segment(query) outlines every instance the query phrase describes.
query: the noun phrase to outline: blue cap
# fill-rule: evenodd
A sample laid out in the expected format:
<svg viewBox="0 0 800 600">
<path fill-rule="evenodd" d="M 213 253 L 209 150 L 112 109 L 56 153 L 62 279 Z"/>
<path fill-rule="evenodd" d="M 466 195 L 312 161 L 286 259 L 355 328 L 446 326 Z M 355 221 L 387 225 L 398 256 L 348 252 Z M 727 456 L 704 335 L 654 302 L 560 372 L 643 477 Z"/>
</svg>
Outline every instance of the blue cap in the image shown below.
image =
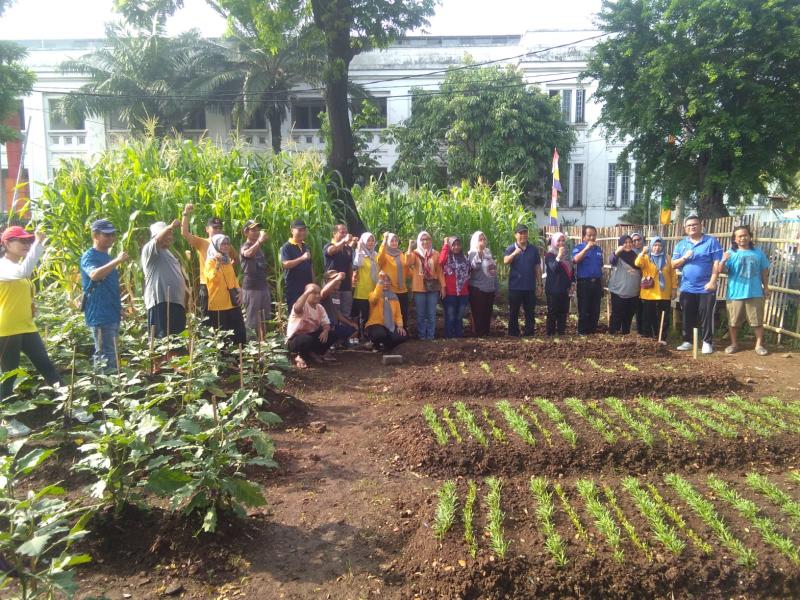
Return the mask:
<svg viewBox="0 0 800 600">
<path fill-rule="evenodd" d="M 115 227 L 109 220 L 105 219 L 98 219 L 91 224 L 91 231 L 109 234 L 114 233 L 117 231 Z"/>
</svg>

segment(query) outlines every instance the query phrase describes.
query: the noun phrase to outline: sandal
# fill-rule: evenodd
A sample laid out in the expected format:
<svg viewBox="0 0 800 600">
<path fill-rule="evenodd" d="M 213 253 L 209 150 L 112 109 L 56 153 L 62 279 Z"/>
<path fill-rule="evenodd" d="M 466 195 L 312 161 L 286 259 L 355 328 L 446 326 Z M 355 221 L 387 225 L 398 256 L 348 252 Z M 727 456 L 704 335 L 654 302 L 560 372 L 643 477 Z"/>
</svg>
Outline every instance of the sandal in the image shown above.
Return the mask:
<svg viewBox="0 0 800 600">
<path fill-rule="evenodd" d="M 756 346 L 755 349 L 755 353 L 760 356 L 765 356 L 769 354 L 768 350 L 765 347 L 761 346 Z"/>
<path fill-rule="evenodd" d="M 725 353 L 728 354 L 733 354 L 737 352 L 739 347 L 735 345 L 731 345 L 725 348 Z"/>
<path fill-rule="evenodd" d="M 300 369 L 308 369 L 308 365 L 304 359 L 300 356 L 299 355 L 295 357 L 295 363 L 297 368 Z"/>
</svg>

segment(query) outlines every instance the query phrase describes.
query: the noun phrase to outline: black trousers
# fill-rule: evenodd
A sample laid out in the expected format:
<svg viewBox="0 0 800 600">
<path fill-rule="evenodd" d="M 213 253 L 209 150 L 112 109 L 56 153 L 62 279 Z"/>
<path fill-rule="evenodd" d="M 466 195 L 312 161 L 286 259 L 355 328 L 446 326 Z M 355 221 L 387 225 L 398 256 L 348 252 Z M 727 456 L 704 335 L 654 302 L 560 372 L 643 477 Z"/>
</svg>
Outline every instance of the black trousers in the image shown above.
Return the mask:
<svg viewBox="0 0 800 600">
<path fill-rule="evenodd" d="M 322 332 L 322 328 L 320 328 L 311 333 L 301 334 L 295 335 L 288 340 L 288 347 L 289 351 L 298 354 L 307 362 L 311 360 L 311 354 L 323 355 L 338 339 L 335 331 L 330 330 L 326 342 L 320 342 L 319 337 Z"/>
<path fill-rule="evenodd" d="M 207 285 L 201 283 L 198 287 L 198 307 L 200 310 L 200 314 L 205 316 L 208 310 L 208 301 L 209 297 Z"/>
<path fill-rule="evenodd" d="M 366 331 L 368 337 L 373 343 L 374 347 L 384 352 L 389 352 L 397 346 L 409 340 L 408 335 L 402 336 L 396 331 L 392 332 L 382 325 L 370 325 Z"/>
<path fill-rule="evenodd" d="M 525 323 L 523 333 L 526 336 L 532 336 L 535 332 L 535 320 L 534 315 L 536 303 L 536 295 L 535 290 L 528 290 L 524 291 L 516 290 L 508 290 L 509 306 L 509 316 L 508 335 L 518 337 L 520 336 L 519 323 L 519 317 L 520 307 L 524 310 Z"/>
<path fill-rule="evenodd" d="M 659 328 L 661 321 L 661 315 L 664 314 L 664 325 L 660 337 L 661 340 L 666 340 L 670 322 L 670 314 L 671 304 L 670 300 L 641 300 L 642 312 L 642 335 L 648 337 L 659 338 Z"/>
<path fill-rule="evenodd" d="M 370 307 L 368 299 L 358 299 L 354 298 L 352 307 L 351 316 L 359 326 L 359 337 L 363 339 L 365 335 L 365 324 L 369 319 Z"/>
<path fill-rule="evenodd" d="M 585 278 L 577 280 L 577 298 L 579 318 L 578 321 L 578 334 L 592 334 L 596 332 L 598 321 L 599 322 L 601 301 L 603 295 L 602 278 Z"/>
<path fill-rule="evenodd" d="M 246 343 L 246 330 L 243 315 L 240 307 L 235 307 L 231 309 L 218 311 L 207 311 L 208 324 L 212 327 L 220 330 L 229 332 L 228 339 L 231 343 L 237 345 Z"/>
<path fill-rule="evenodd" d="M 609 327 L 609 333 L 613 334 L 616 333 L 629 334 L 631 329 L 632 319 L 636 313 L 639 302 L 639 297 L 625 298 L 613 293 L 610 294 L 611 302 L 611 311 Z"/>
<path fill-rule="evenodd" d="M 637 333 L 640 335 L 644 335 L 644 326 L 643 301 L 640 297 L 637 302 L 636 315 Z"/>
<path fill-rule="evenodd" d="M 684 342 L 693 343 L 693 329 L 698 328 L 702 342 L 713 343 L 714 325 L 714 313 L 716 302 L 716 291 L 700 294 L 681 292 L 679 297 L 682 311 L 682 336 Z"/>
<path fill-rule="evenodd" d="M 155 338 L 162 338 L 168 335 L 178 335 L 186 329 L 186 312 L 184 307 L 180 304 L 167 302 L 161 302 L 148 309 L 148 329 L 150 333 L 155 328 Z"/>
<path fill-rule="evenodd" d="M 550 293 L 546 295 L 547 299 L 547 307 L 546 332 L 548 336 L 552 336 L 556 334 L 564 335 L 568 318 L 570 302 L 569 292 L 562 293 Z"/>
<path fill-rule="evenodd" d="M 14 335 L 0 337 L 0 367 L 4 373 L 15 370 L 19 367 L 21 353 L 25 354 L 31 361 L 33 365 L 50 385 L 61 381 L 58 372 L 49 357 L 43 342 L 38 332 L 31 332 Z M 9 396 L 13 393 L 13 388 L 16 377 L 9 377 L 0 384 L 0 401 Z"/>
<path fill-rule="evenodd" d="M 408 328 L 410 322 L 409 319 L 409 293 L 408 292 L 404 293 L 398 293 L 396 294 L 400 308 L 403 321 L 404 328 Z"/>
</svg>

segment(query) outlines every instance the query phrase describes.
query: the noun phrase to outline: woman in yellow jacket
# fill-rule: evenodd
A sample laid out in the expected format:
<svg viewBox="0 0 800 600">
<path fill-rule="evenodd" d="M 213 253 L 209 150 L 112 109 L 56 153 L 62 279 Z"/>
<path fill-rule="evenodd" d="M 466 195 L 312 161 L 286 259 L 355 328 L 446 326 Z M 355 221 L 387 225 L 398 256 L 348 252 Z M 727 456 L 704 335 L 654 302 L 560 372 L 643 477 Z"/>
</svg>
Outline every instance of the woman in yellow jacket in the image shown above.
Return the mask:
<svg viewBox="0 0 800 600">
<path fill-rule="evenodd" d="M 416 247 L 412 246 L 406 256 L 407 266 L 411 273 L 412 289 L 416 312 L 416 323 L 419 340 L 430 340 L 434 339 L 436 323 L 436 311 L 440 297 L 444 294 L 445 283 L 441 265 L 439 261 L 439 253 L 433 248 L 432 237 L 427 231 L 421 231 L 417 237 Z"/>
<path fill-rule="evenodd" d="M 246 332 L 241 307 L 241 291 L 230 256 L 232 248 L 229 237 L 222 234 L 213 235 L 206 255 L 205 270 L 205 276 L 208 289 L 208 309 L 206 313 L 206 317 L 210 325 L 215 328 L 230 332 L 228 339 L 235 344 L 246 344 Z"/>
<path fill-rule="evenodd" d="M 642 319 L 643 323 L 642 336 L 659 338 L 661 344 L 666 344 L 666 340 L 670 317 L 670 305 L 675 285 L 675 271 L 666 250 L 663 240 L 656 235 L 636 258 L 635 265 L 642 270 L 640 297 L 642 304 Z M 663 328 L 659 330 L 663 317 Z"/>
<path fill-rule="evenodd" d="M 359 239 L 353 259 L 353 302 L 352 311 L 350 316 L 359 325 L 359 336 L 362 342 L 366 342 L 365 325 L 369 318 L 370 312 L 369 297 L 378 282 L 378 275 L 379 271 L 375 249 L 376 242 L 372 233 L 364 232 Z"/>
<path fill-rule="evenodd" d="M 398 345 L 408 340 L 397 296 L 391 289 L 390 277 L 385 272 L 380 272 L 378 276 L 378 283 L 370 295 L 369 299 L 370 309 L 370 317 L 366 326 L 367 335 L 373 343 L 373 347 L 382 352 L 389 352 Z"/>
<path fill-rule="evenodd" d="M 391 283 L 391 289 L 397 297 L 404 323 L 409 323 L 409 316 L 408 312 L 409 298 L 407 284 L 407 279 L 409 275 L 407 264 L 407 254 L 400 249 L 398 235 L 387 232 L 383 236 L 383 241 L 377 255 L 379 269 L 387 274 Z M 412 247 L 411 241 L 409 241 L 409 252 Z"/>
</svg>

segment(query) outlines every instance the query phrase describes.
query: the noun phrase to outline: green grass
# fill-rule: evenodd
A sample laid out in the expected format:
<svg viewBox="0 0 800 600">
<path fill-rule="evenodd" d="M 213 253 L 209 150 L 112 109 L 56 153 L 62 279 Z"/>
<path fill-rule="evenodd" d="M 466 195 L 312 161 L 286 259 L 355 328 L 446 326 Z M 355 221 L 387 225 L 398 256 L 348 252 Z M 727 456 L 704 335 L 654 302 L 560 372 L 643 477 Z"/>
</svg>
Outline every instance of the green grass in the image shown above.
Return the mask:
<svg viewBox="0 0 800 600">
<path fill-rule="evenodd" d="M 548 446 L 552 446 L 552 435 L 550 431 L 542 426 L 537 414 L 529 407 L 525 404 L 520 404 L 519 409 L 530 421 L 545 440 Z"/>
<path fill-rule="evenodd" d="M 456 415 L 464 424 L 471 437 L 483 447 L 488 447 L 488 441 L 486 436 L 478 425 L 474 415 L 466 406 L 463 402 L 458 401 L 453 404 L 456 411 Z"/>
<path fill-rule="evenodd" d="M 652 446 L 654 442 L 654 436 L 647 426 L 632 415 L 631 413 L 619 399 L 613 397 L 605 398 L 606 404 L 610 407 L 635 434 L 642 441 L 648 446 Z"/>
<path fill-rule="evenodd" d="M 567 497 L 565 492 L 560 484 L 556 482 L 553 487 L 561 503 L 563 509 L 575 529 L 577 537 L 583 541 L 586 547 L 587 554 L 591 556 L 595 556 L 595 550 L 587 532 L 574 508 Z"/>
<path fill-rule="evenodd" d="M 800 503 L 794 499 L 777 485 L 759 473 L 751 472 L 746 477 L 747 484 L 758 493 L 768 498 L 779 507 L 782 512 L 789 517 L 792 522 L 792 526 L 793 532 L 800 524 Z"/>
<path fill-rule="evenodd" d="M 642 406 L 655 417 L 660 419 L 672 428 L 679 435 L 688 441 L 697 442 L 697 435 L 695 431 L 684 422 L 676 417 L 668 408 L 664 407 L 661 403 L 645 397 L 640 396 L 637 399 Z"/>
<path fill-rule="evenodd" d="M 457 498 L 455 482 L 451 480 L 444 483 L 438 494 L 438 502 L 435 514 L 433 531 L 436 537 L 441 540 L 453 525 L 455 521 Z"/>
<path fill-rule="evenodd" d="M 439 421 L 435 410 L 431 405 L 427 404 L 423 407 L 423 416 L 426 422 L 432 431 L 439 445 L 444 446 L 449 442 L 449 436 L 447 432 Z"/>
<path fill-rule="evenodd" d="M 445 408 L 442 411 L 442 419 L 447 426 L 451 436 L 459 443 L 463 443 L 463 439 L 458 430 L 456 424 L 450 413 L 449 409 Z"/>
<path fill-rule="evenodd" d="M 507 444 L 507 439 L 504 431 L 498 427 L 495 421 L 490 417 L 489 413 L 488 408 L 484 407 L 482 410 L 482 415 L 490 430 L 492 438 L 499 442 L 503 444 Z"/>
<path fill-rule="evenodd" d="M 734 438 L 738 436 L 738 431 L 724 422 L 713 417 L 706 412 L 697 408 L 691 403 L 679 397 L 675 396 L 666 399 L 665 402 L 670 404 L 679 408 L 689 416 L 697 421 L 704 427 L 713 431 L 726 438 Z"/>
<path fill-rule="evenodd" d="M 598 432 L 606 443 L 613 444 L 618 440 L 618 436 L 611 430 L 603 419 L 596 416 L 591 413 L 586 405 L 580 400 L 576 398 L 566 398 L 565 403 L 573 412 L 582 417 L 588 422 L 590 426 Z"/>
<path fill-rule="evenodd" d="M 658 504 L 646 489 L 640 487 L 638 481 L 635 477 L 627 477 L 622 480 L 621 485 L 632 497 L 637 507 L 647 520 L 654 537 L 672 553 L 679 556 L 685 548 L 685 544 L 679 537 L 677 531 L 664 520 L 664 514 Z"/>
<path fill-rule="evenodd" d="M 474 507 L 477 496 L 477 486 L 475 482 L 471 480 L 468 483 L 467 493 L 462 513 L 464 532 L 464 538 L 469 550 L 470 555 L 474 558 L 477 553 L 477 544 L 474 533 Z"/>
<path fill-rule="evenodd" d="M 568 561 L 564 542 L 560 535 L 556 532 L 553 517 L 555 512 L 555 508 L 552 501 L 552 493 L 548 489 L 548 484 L 547 480 L 541 477 L 531 477 L 530 482 L 530 490 L 537 503 L 535 514 L 542 530 L 545 536 L 545 547 L 553 558 L 557 566 L 562 567 L 566 565 Z"/>
<path fill-rule="evenodd" d="M 507 400 L 497 402 L 496 406 L 498 410 L 503 416 L 511 429 L 527 443 L 531 445 L 536 445 L 536 441 L 530 430 L 529 425 L 525 418 L 518 413 L 510 404 Z"/>
<path fill-rule="evenodd" d="M 486 479 L 486 483 L 488 490 L 486 497 L 487 517 L 487 523 L 486 530 L 489 536 L 490 542 L 490 547 L 497 557 L 501 559 L 505 558 L 510 545 L 508 541 L 504 539 L 503 523 L 505 516 L 501 508 L 501 495 L 502 483 L 497 477 L 490 477 Z"/>
<path fill-rule="evenodd" d="M 536 397 L 534 401 L 541 411 L 556 425 L 556 429 L 564 439 L 568 441 L 572 448 L 575 448 L 577 444 L 577 435 L 566 420 L 561 412 L 553 403 L 546 399 Z"/>
<path fill-rule="evenodd" d="M 616 495 L 610 486 L 603 484 L 603 490 L 606 498 L 609 504 L 623 528 L 626 532 L 633 545 L 638 549 L 647 560 L 652 561 L 652 552 L 646 542 L 640 538 L 634 526 L 627 518 L 619 505 Z"/>
<path fill-rule="evenodd" d="M 595 525 L 611 548 L 613 556 L 616 561 L 621 563 L 624 559 L 624 553 L 621 543 L 621 530 L 608 508 L 603 504 L 599 497 L 599 492 L 594 482 L 588 479 L 581 479 L 576 482 L 576 487 L 586 506 L 586 508 L 594 521 Z"/>
</svg>

